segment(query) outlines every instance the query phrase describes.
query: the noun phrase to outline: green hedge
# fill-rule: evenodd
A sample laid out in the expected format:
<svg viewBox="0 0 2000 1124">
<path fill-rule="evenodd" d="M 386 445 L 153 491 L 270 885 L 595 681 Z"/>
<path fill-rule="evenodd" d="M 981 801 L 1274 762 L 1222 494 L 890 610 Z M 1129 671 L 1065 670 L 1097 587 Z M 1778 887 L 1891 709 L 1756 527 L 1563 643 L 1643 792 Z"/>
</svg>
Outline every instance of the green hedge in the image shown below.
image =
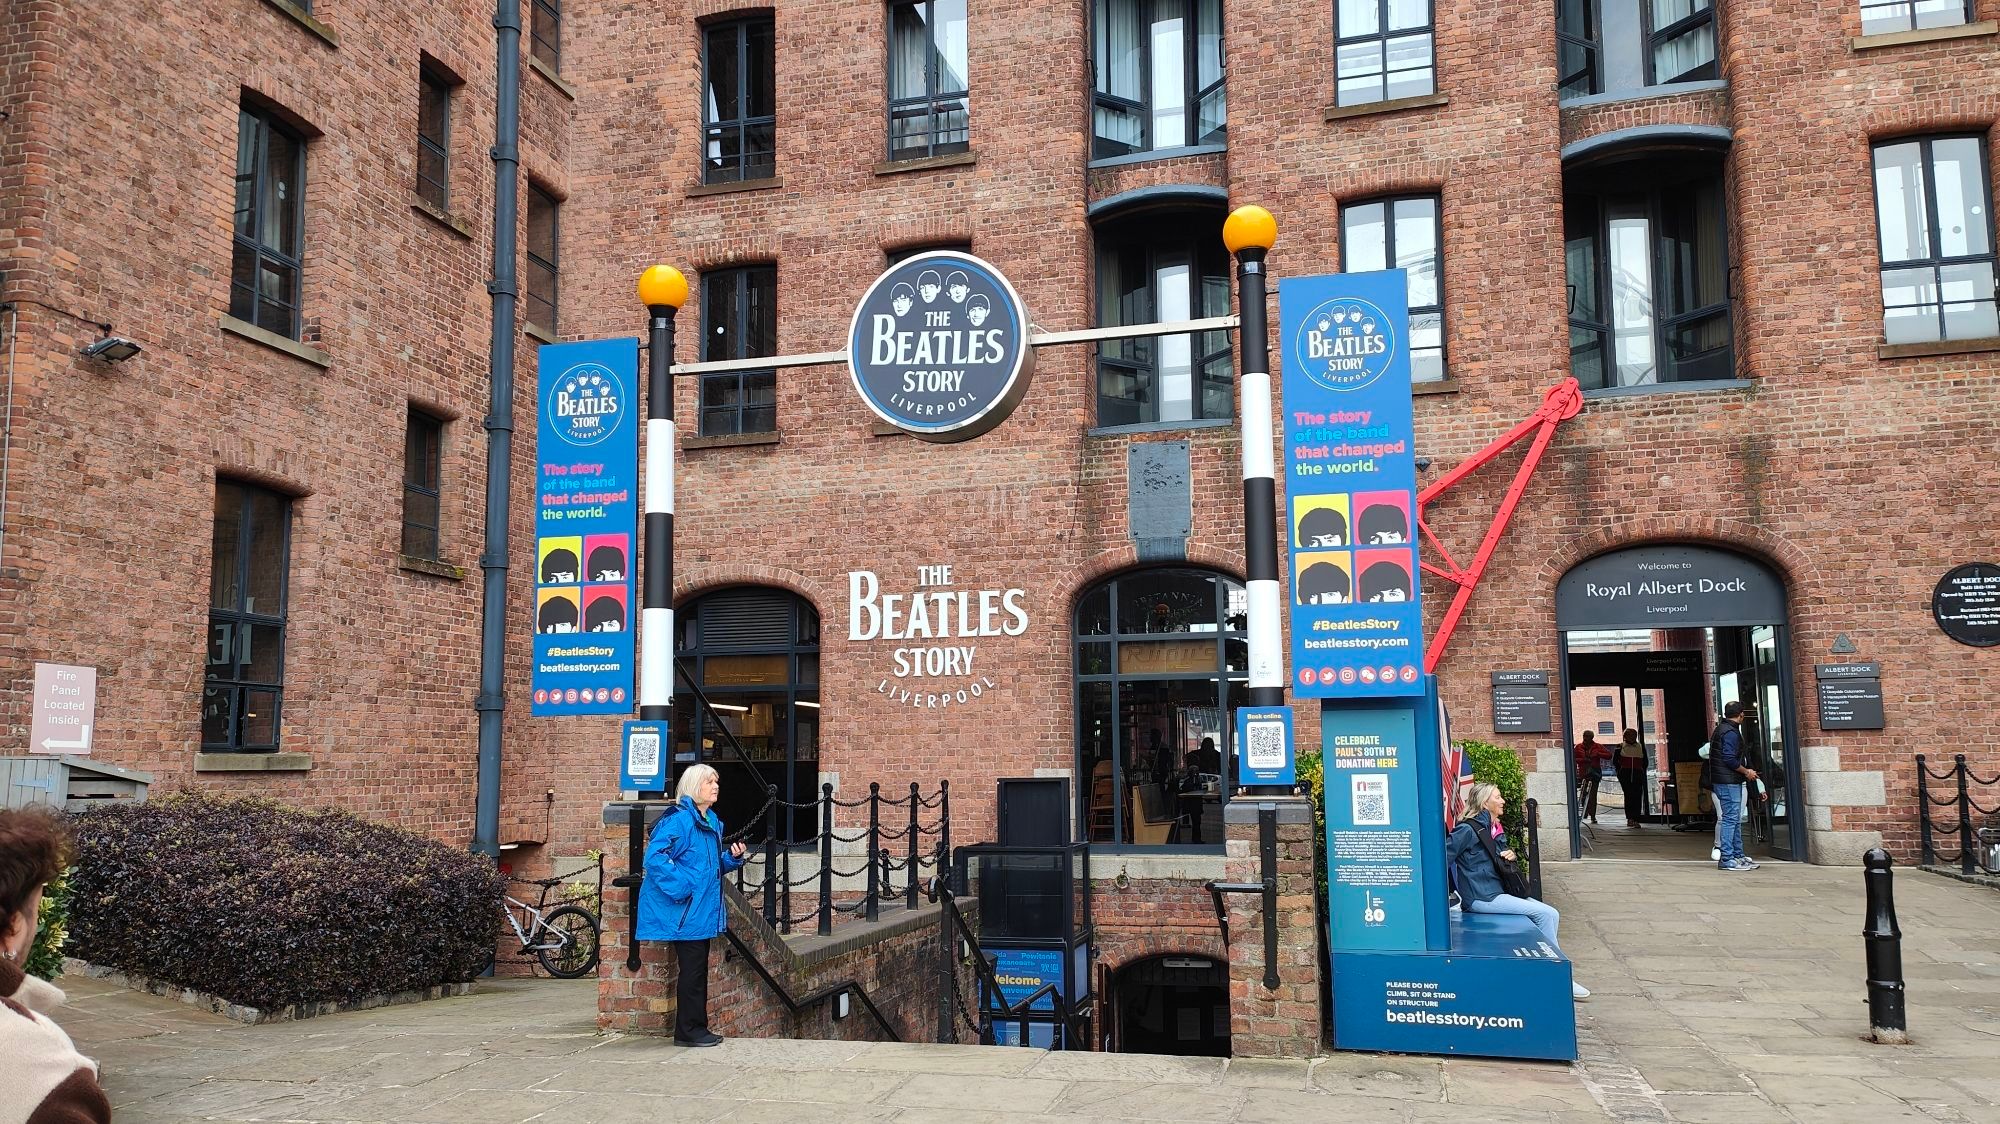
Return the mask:
<svg viewBox="0 0 2000 1124">
<path fill-rule="evenodd" d="M 1525 854 L 1526 826 L 1526 774 L 1519 758 L 1510 748 L 1467 738 L 1459 744 L 1472 764 L 1475 780 L 1498 786 L 1506 804 L 1502 817 L 1503 826 L 1516 853 Z"/>
<path fill-rule="evenodd" d="M 496 946 L 504 881 L 489 859 L 340 811 L 303 811 L 264 801 L 185 793 L 146 803 L 95 809 L 75 817 L 76 865 L 70 878 L 70 954 L 99 965 L 205 992 L 238 1004 L 270 1010 L 307 1002 L 344 1001 L 468 980 L 480 972 Z"/>
<path fill-rule="evenodd" d="M 46 885 L 39 910 L 39 928 L 24 968 L 30 974 L 53 982 L 63 970 L 64 950 L 68 933 L 69 873 L 65 872 Z"/>
</svg>

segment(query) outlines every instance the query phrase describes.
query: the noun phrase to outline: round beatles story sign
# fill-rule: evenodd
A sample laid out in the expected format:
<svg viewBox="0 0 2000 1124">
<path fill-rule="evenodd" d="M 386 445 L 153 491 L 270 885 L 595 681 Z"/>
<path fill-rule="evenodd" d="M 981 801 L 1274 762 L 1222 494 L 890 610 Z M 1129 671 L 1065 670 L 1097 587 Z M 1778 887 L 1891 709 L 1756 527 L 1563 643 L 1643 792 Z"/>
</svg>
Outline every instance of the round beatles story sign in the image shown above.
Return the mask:
<svg viewBox="0 0 2000 1124">
<path fill-rule="evenodd" d="M 1029 317 L 1017 292 L 995 267 L 972 255 L 951 251 L 922 253 L 891 266 L 873 282 L 858 304 L 850 326 L 847 362 L 857 391 L 876 416 L 912 435 L 937 442 L 958 442 L 989 432 L 1008 417 L 1024 396 L 1032 375 L 1033 353 L 1029 340 Z"/>
</svg>

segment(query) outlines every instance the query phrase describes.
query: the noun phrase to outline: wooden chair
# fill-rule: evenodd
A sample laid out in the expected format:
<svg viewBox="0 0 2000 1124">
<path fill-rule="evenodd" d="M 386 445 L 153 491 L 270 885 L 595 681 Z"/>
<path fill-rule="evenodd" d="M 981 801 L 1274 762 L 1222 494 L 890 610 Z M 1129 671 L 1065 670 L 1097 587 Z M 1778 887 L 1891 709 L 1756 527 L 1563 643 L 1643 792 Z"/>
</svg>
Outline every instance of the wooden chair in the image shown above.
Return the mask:
<svg viewBox="0 0 2000 1124">
<path fill-rule="evenodd" d="M 1165 844 L 1172 843 L 1179 823 L 1171 797 L 1166 794 L 1164 784 L 1156 782 L 1128 789 L 1127 819 L 1131 826 L 1134 844 Z M 1136 800 L 1138 815 L 1133 815 L 1133 792 L 1138 794 Z"/>
</svg>

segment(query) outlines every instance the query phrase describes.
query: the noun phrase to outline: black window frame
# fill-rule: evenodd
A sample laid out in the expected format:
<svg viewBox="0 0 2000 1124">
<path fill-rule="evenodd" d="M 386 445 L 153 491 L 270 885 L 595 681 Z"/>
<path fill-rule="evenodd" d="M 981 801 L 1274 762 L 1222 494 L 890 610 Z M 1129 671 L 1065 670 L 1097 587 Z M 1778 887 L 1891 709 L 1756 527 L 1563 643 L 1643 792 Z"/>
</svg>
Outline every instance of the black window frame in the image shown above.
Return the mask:
<svg viewBox="0 0 2000 1124">
<path fill-rule="evenodd" d="M 1893 271 L 1929 269 L 1937 295 L 1937 336 L 1902 342 L 1923 343 L 1986 338 L 1982 336 L 1951 336 L 1945 315 L 1950 302 L 1945 302 L 1939 276 L 1946 267 L 1984 265 L 1996 275 L 1995 311 L 2000 313 L 2000 229 L 1993 217 L 1995 192 L 1990 149 L 1986 136 L 1978 133 L 1952 132 L 1881 139 L 1870 145 L 1871 189 L 1874 199 L 1878 249 L 1878 289 L 1881 275 Z M 1979 177 L 1985 196 L 1979 201 L 1986 223 L 1987 253 L 1943 256 L 1934 150 L 1936 142 L 1970 140 L 1977 146 Z M 1925 197 L 1922 202 L 1927 224 L 1926 233 L 1931 254 L 1925 258 L 1891 261 L 1887 259 L 1878 182 L 1874 174 L 1879 153 L 1884 149 L 1910 144 L 1919 145 Z M 1888 309 L 1884 292 L 1882 320 L 1887 341 Z"/>
<path fill-rule="evenodd" d="M 1104 220 L 1093 231 L 1095 324 L 1102 328 L 1159 322 L 1158 261 L 1170 251 L 1180 251 L 1192 265 L 1190 303 L 1193 320 L 1229 314 L 1230 258 L 1220 239 L 1222 213 L 1194 207 L 1156 210 Z M 1235 416 L 1233 334 L 1227 329 L 1188 334 L 1194 417 L 1162 420 L 1159 416 L 1160 345 L 1166 336 L 1143 336 L 1099 342 L 1093 369 L 1096 379 L 1095 423 L 1098 429 L 1169 428 L 1232 420 Z M 1146 317 L 1115 325 L 1107 322 L 1113 311 L 1106 304 L 1103 281 L 1105 256 L 1132 247 L 1142 248 L 1146 258 Z M 1133 401 L 1144 411 L 1150 386 L 1152 416 L 1129 420 L 1106 420 L 1104 403 Z M 1212 416 L 1204 410 L 1204 383 L 1213 383 L 1229 406 L 1224 413 Z M 1105 388 L 1112 379 L 1124 380 L 1139 396 L 1106 395 Z M 1209 303 L 1214 279 L 1223 281 L 1217 299 Z M 1203 267 L 1218 266 L 1213 273 Z"/>
<path fill-rule="evenodd" d="M 1595 733 L 1600 736 L 1613 735 L 1617 734 L 1617 727 L 1615 722 L 1607 720 L 1601 720 L 1596 724 Z"/>
<path fill-rule="evenodd" d="M 888 95 L 885 121 L 887 158 L 891 161 L 923 159 L 969 151 L 969 114 L 970 0 L 961 0 L 968 10 L 967 72 L 963 77 L 965 88 L 954 91 L 940 89 L 935 51 L 925 51 L 924 94 L 900 98 L 894 96 L 898 74 L 895 28 L 896 11 L 901 8 L 921 7 L 927 9 L 924 26 L 935 30 L 937 0 L 887 0 L 885 85 Z M 927 139 L 920 152 L 913 146 L 897 147 L 896 124 L 900 117 L 927 117 L 930 123 L 923 132 Z M 954 102 L 963 124 L 954 130 L 945 122 Z M 955 133 L 957 139 L 939 140 L 946 133 Z"/>
<path fill-rule="evenodd" d="M 1643 89 L 1685 82 L 1712 80 L 1720 76 L 1721 45 L 1719 40 L 1720 24 L 1716 17 L 1716 0 L 1708 0 L 1708 7 L 1658 29 L 1653 26 L 1653 0 L 1636 0 L 1644 80 Z M 1602 62 L 1604 46 L 1601 0 L 1575 0 L 1573 10 L 1558 0 L 1556 10 L 1557 66 L 1558 99 L 1566 100 L 1606 93 Z M 1656 55 L 1658 48 L 1706 24 L 1714 48 L 1711 59 L 1702 67 L 1663 81 L 1657 72 Z M 1573 68 L 1565 69 L 1564 47 L 1579 53 L 1582 61 Z M 1565 27 L 1566 18 L 1572 11 L 1587 24 L 1580 30 Z M 1571 88 L 1581 81 L 1583 88 Z"/>
<path fill-rule="evenodd" d="M 1976 0 L 1960 0 L 1958 7 L 1960 17 L 1955 23 L 1931 24 L 1919 28 L 1916 23 L 1915 0 L 1860 0 L 1859 6 L 1862 32 L 1864 36 L 1884 34 L 1893 34 L 1938 28 L 1957 27 L 1974 22 Z M 1870 9 L 1904 8 L 1908 26 L 1872 29 L 1868 27 Z"/>
<path fill-rule="evenodd" d="M 777 269 L 774 263 L 748 263 L 704 272 L 701 277 L 701 362 L 734 361 L 771 357 L 776 354 L 777 298 Z M 698 390 L 696 435 L 702 437 L 776 433 L 775 368 L 703 373 Z M 759 278 L 764 278 L 771 337 L 763 346 L 754 341 L 750 329 L 753 307 L 752 288 Z M 726 347 L 718 347 L 716 314 L 726 302 L 738 328 Z M 750 405 L 751 394 L 768 390 L 769 405 Z M 716 401 L 725 391 L 734 399 L 730 404 Z"/>
<path fill-rule="evenodd" d="M 408 407 L 406 418 L 402 530 L 399 550 L 404 556 L 433 561 L 441 559 L 441 485 L 443 442 L 447 420 L 413 404 Z M 412 516 L 412 499 L 427 500 L 434 514 L 430 524 Z"/>
<path fill-rule="evenodd" d="M 705 184 L 748 182 L 776 178 L 776 42 L 774 17 L 769 13 L 702 24 L 701 147 L 702 177 Z M 708 95 L 713 79 L 713 56 L 721 35 L 734 35 L 730 47 L 735 53 L 737 85 L 734 96 L 739 116 L 725 120 L 710 118 L 711 100 Z M 746 113 L 751 101 L 751 29 L 762 26 L 767 32 L 764 39 L 772 53 L 764 70 L 771 76 L 771 114 L 751 115 Z M 737 149 L 734 157 L 711 156 L 708 148 L 733 131 Z M 769 147 L 753 151 L 749 142 L 754 130 L 768 129 Z"/>
<path fill-rule="evenodd" d="M 1599 695 L 1595 697 L 1595 707 L 1599 709 L 1604 709 L 1615 705 L 1614 697 L 1609 695 Z"/>
<path fill-rule="evenodd" d="M 531 181 L 528 185 L 528 205 L 524 220 L 527 236 L 523 240 L 523 253 L 529 267 L 524 288 L 526 320 L 540 330 L 552 335 L 559 331 L 561 213 L 563 200 Z M 533 210 L 539 203 L 548 207 L 551 257 L 538 253 L 535 247 Z M 547 308 L 546 318 L 538 318 L 536 312 L 538 305 Z M 540 292 L 538 282 L 546 279 L 547 293 Z"/>
<path fill-rule="evenodd" d="M 1352 35 L 1342 33 L 1340 25 L 1341 0 L 1332 0 L 1335 35 L 1333 58 L 1334 64 L 1335 104 L 1341 107 L 1364 106 L 1407 97 L 1435 96 L 1438 89 L 1438 62 L 1436 36 L 1436 0 L 1424 0 L 1429 17 L 1420 27 L 1391 30 L 1388 25 L 1392 0 L 1370 0 L 1377 8 L 1376 30 Z M 1390 99 L 1387 94 L 1390 72 L 1388 46 L 1390 39 L 1407 39 L 1419 35 L 1427 36 L 1430 44 L 1429 88 L 1422 93 L 1402 95 L 1397 99 Z M 1371 41 L 1379 45 L 1382 68 L 1377 75 L 1379 97 L 1349 100 L 1343 92 L 1340 65 L 1342 48 Z"/>
<path fill-rule="evenodd" d="M 1399 268 L 1396 240 L 1396 206 L 1402 203 L 1429 202 L 1432 207 L 1436 304 L 1418 305 L 1413 302 L 1408 306 L 1412 325 L 1420 315 L 1437 315 L 1439 325 L 1437 374 L 1434 378 L 1419 378 L 1415 364 L 1416 350 L 1413 336 L 1411 348 L 1413 382 L 1434 384 L 1450 379 L 1449 348 L 1445 314 L 1445 273 L 1441 193 L 1416 192 L 1407 194 L 1373 197 L 1343 203 L 1340 208 L 1339 225 L 1342 268 L 1345 272 L 1350 261 L 1349 236 L 1349 219 L 1354 210 L 1379 204 L 1384 207 L 1384 268 Z"/>
<path fill-rule="evenodd" d="M 217 479 L 215 497 L 219 509 L 224 489 L 236 489 L 244 494 L 238 506 L 237 556 L 230 560 L 235 573 L 236 596 L 232 607 L 215 607 L 212 592 L 208 612 L 207 648 L 204 656 L 202 752 L 240 753 L 275 752 L 281 743 L 293 506 L 292 496 L 229 478 Z M 278 610 L 275 614 L 251 611 L 243 607 L 251 586 L 250 572 L 255 529 L 253 495 L 277 499 L 282 526 L 278 581 Z M 249 680 L 242 677 L 243 654 L 252 626 L 275 629 L 277 675 L 271 680 Z M 273 709 L 270 725 L 272 735 L 269 743 L 247 743 L 244 737 L 244 696 L 250 691 L 269 692 Z M 228 738 L 211 742 L 206 735 L 207 711 L 216 692 L 226 692 Z M 237 648 L 231 661 L 236 673 L 226 677 L 211 675 L 214 638 L 217 627 L 228 628 L 226 643 Z M 211 546 L 211 589 L 217 563 Z"/>
<path fill-rule="evenodd" d="M 1098 160 L 1155 153 L 1170 154 L 1188 148 L 1221 147 L 1227 144 L 1227 11 L 1224 0 L 1093 0 L 1091 10 L 1091 52 L 1092 92 L 1091 159 Z M 1152 13 L 1163 7 L 1181 7 L 1184 28 L 1188 29 L 1183 38 L 1186 130 L 1180 143 L 1162 148 L 1152 133 L 1152 71 L 1153 47 L 1150 35 L 1141 35 L 1139 73 L 1142 96 L 1136 101 L 1101 90 L 1098 78 L 1105 66 L 1101 53 L 1104 5 L 1119 2 L 1133 3 L 1140 9 L 1142 30 L 1157 21 Z M 1217 24 L 1222 41 L 1218 46 L 1218 77 L 1204 86 L 1199 76 L 1200 5 L 1210 2 L 1217 5 Z M 1097 129 L 1097 112 L 1100 108 L 1137 116 L 1141 124 L 1142 141 L 1135 146 L 1107 138 Z M 1211 135 L 1195 135 L 1200 126 L 1200 107 L 1205 97 L 1222 93 L 1224 108 L 1219 125 Z"/>
<path fill-rule="evenodd" d="M 1085 759 L 1085 748 L 1092 740 L 1085 730 L 1090 714 L 1085 692 L 1091 685 L 1108 684 L 1110 712 L 1114 720 L 1109 742 L 1113 799 L 1110 848 L 1152 853 L 1220 852 L 1224 841 L 1156 844 L 1127 843 L 1122 781 L 1132 748 L 1122 744 L 1122 726 L 1115 720 L 1123 713 L 1121 685 L 1125 683 L 1212 679 L 1216 687 L 1216 708 L 1222 719 L 1218 749 L 1221 765 L 1220 799 L 1226 811 L 1234 789 L 1234 719 L 1230 699 L 1232 685 L 1244 691 L 1242 705 L 1247 705 L 1248 675 L 1247 586 L 1241 578 L 1223 571 L 1186 563 L 1126 569 L 1089 585 L 1077 599 L 1071 613 L 1071 666 L 1075 721 L 1073 763 L 1076 777 L 1075 796 L 1080 838 L 1090 838 L 1095 759 Z M 1216 600 L 1210 624 L 1213 630 L 1127 630 L 1120 618 L 1121 584 L 1175 574 L 1213 579 Z M 1120 669 L 1120 653 L 1124 644 L 1174 638 L 1190 641 L 1212 638 L 1217 648 L 1214 672 L 1202 673 L 1185 671 L 1127 672 Z M 1106 599 L 1105 632 L 1086 631 L 1084 615 L 1100 594 Z M 1086 671 L 1086 659 L 1106 656 L 1100 670 Z M 1232 590 L 1241 603 L 1242 614 L 1231 616 Z M 1237 666 L 1231 667 L 1233 649 Z"/>
<path fill-rule="evenodd" d="M 294 341 L 302 337 L 303 259 L 307 141 L 305 134 L 282 119 L 274 110 L 245 98 L 239 105 L 238 161 L 235 179 L 237 208 L 232 224 L 232 252 L 229 315 Z M 288 140 L 295 149 L 290 171 L 296 197 L 287 203 L 295 246 L 267 246 L 257 234 L 268 217 L 265 203 L 269 189 L 265 175 L 271 138 L 275 134 Z M 270 265 L 289 272 L 293 280 L 293 303 L 264 295 L 256 283 Z M 284 323 L 276 327 L 264 317 L 266 306 L 283 313 Z M 245 236 L 244 185 L 249 182 L 247 227 L 254 233 Z M 248 254 L 249 278 L 240 277 L 238 267 Z M 246 153 L 243 132 L 253 130 Z M 242 164 L 246 155 L 251 163 L 247 176 Z"/>
<path fill-rule="evenodd" d="M 427 63 L 420 68 L 418 127 L 418 149 L 415 191 L 417 196 L 441 211 L 448 211 L 450 202 L 450 154 L 452 105 L 458 81 L 438 68 Z M 433 100 L 441 107 L 439 135 L 434 137 L 425 133 L 426 112 Z M 426 175 L 426 156 L 436 163 L 437 176 Z"/>
<path fill-rule="evenodd" d="M 562 21 L 561 0 L 531 0 L 530 25 L 530 56 L 542 62 L 552 71 L 561 73 L 561 43 Z"/>
</svg>

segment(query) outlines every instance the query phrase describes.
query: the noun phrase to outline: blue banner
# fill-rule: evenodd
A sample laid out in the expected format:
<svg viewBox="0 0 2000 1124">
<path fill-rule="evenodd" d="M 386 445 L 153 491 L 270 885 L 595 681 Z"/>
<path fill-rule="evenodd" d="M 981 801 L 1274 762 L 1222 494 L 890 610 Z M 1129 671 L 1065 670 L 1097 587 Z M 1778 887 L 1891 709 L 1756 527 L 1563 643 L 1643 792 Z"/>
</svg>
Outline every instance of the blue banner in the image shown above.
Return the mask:
<svg viewBox="0 0 2000 1124">
<path fill-rule="evenodd" d="M 1421 695 L 1423 644 L 1418 560 L 1407 294 L 1404 270 L 1284 279 L 1280 283 L 1285 472 L 1291 592 L 1291 660 L 1294 697 L 1313 698 Z"/>
<path fill-rule="evenodd" d="M 1259 708 L 1241 708 L 1236 711 L 1236 742 L 1238 757 L 1238 784 L 1290 786 L 1296 782 L 1292 708 L 1288 706 Z"/>
<path fill-rule="evenodd" d="M 1417 711 L 1399 699 L 1324 708 L 1321 719 L 1331 945 L 1334 950 L 1421 950 L 1427 947 L 1426 863 L 1422 839 Z"/>
<path fill-rule="evenodd" d="M 1064 981 L 1064 953 L 1062 949 L 1039 949 L 997 948 L 982 946 L 983 950 L 994 955 L 996 977 L 1000 985 L 1001 999 L 1009 1006 L 1016 1005 L 1048 984 L 1055 984 L 1061 991 L 1069 990 Z M 1043 996 L 1031 1005 L 1030 1010 L 1045 1013 L 1054 1011 L 1053 997 Z"/>
<path fill-rule="evenodd" d="M 638 340 L 628 338 L 545 345 L 539 349 L 538 460 L 531 713 L 535 715 L 630 714 L 634 703 L 635 540 L 638 505 Z"/>
</svg>

